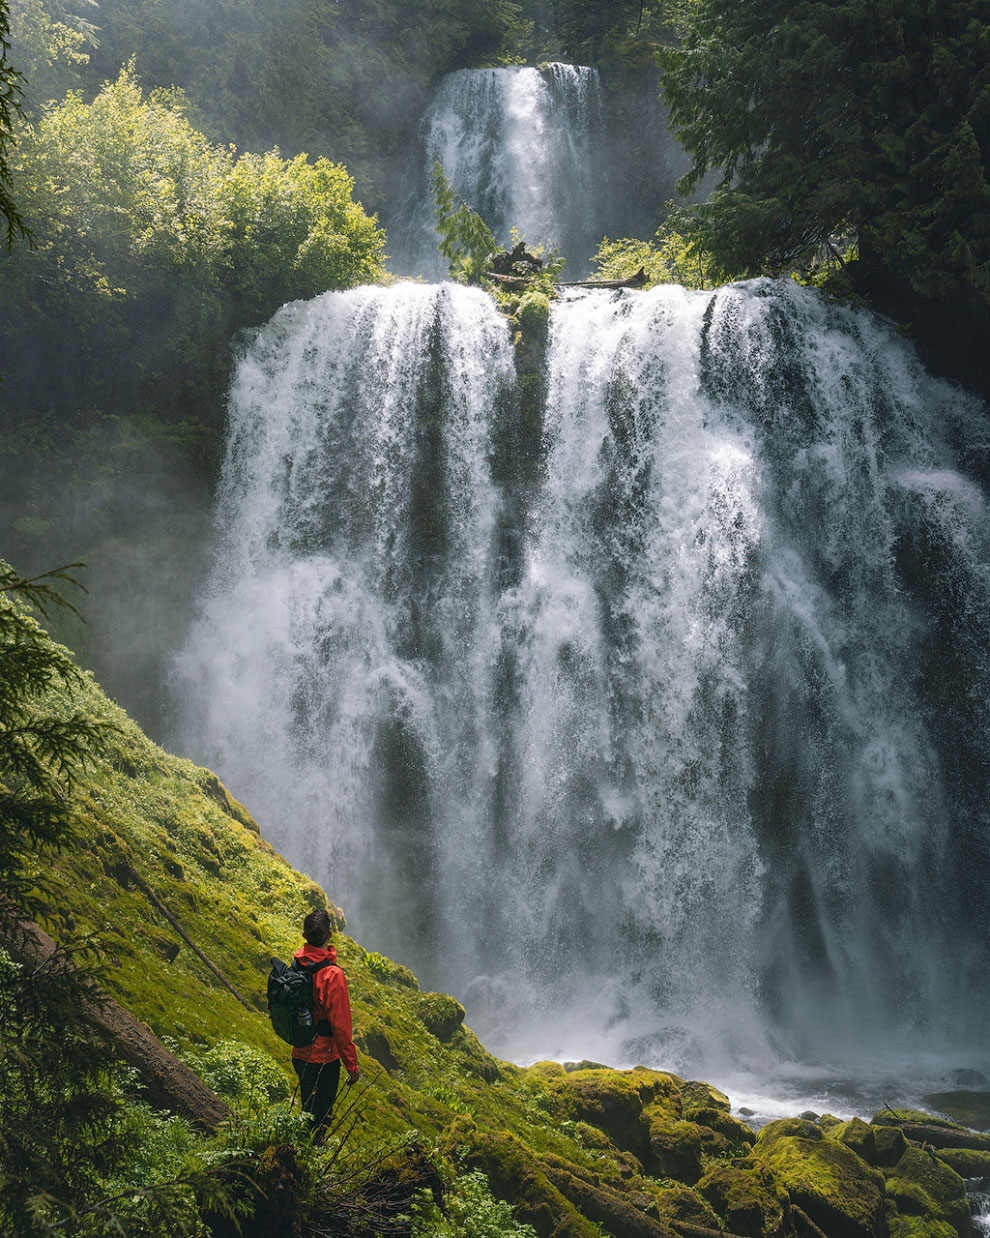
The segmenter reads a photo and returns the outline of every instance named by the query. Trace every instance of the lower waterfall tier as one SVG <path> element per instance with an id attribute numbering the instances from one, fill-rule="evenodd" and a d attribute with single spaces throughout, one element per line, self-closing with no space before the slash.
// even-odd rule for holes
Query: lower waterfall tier
<path id="1" fill-rule="evenodd" d="M 945 1043 L 960 1062 L 974 1058 L 990 1007 L 984 976 L 988 929 L 990 622 L 984 409 L 928 374 L 887 325 L 788 283 L 759 281 L 705 293 L 673 288 L 573 296 L 553 307 L 544 375 L 516 376 L 510 333 L 485 294 L 447 284 L 356 289 L 286 306 L 244 346 L 231 392 L 229 446 L 220 493 L 214 575 L 176 669 L 185 711 L 182 745 L 239 790 L 274 843 L 345 905 L 361 936 L 467 1002 L 469 1020 L 495 1052 L 600 1055 L 691 1070 L 774 1057 L 833 1061 Z M 520 387 L 543 381 L 539 426 Z"/>

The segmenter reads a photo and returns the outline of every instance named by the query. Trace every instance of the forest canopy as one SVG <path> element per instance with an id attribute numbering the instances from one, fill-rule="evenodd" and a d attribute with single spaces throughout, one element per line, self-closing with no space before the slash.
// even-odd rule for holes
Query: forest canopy
<path id="1" fill-rule="evenodd" d="M 681 48 L 660 51 L 664 90 L 675 128 L 694 161 L 684 188 L 696 187 L 707 174 L 717 173 L 718 184 L 708 203 L 698 209 L 702 245 L 721 266 L 737 275 L 776 274 L 853 260 L 845 283 L 902 321 L 916 319 L 939 350 L 952 349 L 954 335 L 973 318 L 990 325 L 990 28 L 979 0 L 914 0 L 880 5 L 857 0 L 794 4 L 787 0 L 699 0 Z"/>

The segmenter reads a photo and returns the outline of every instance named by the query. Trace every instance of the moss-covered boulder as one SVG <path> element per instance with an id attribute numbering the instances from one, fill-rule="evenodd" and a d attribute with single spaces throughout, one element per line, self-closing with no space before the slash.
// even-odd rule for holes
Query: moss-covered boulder
<path id="1" fill-rule="evenodd" d="M 952 1226 L 959 1238 L 970 1238 L 972 1231 L 972 1219 L 963 1179 L 933 1152 L 926 1149 L 909 1147 L 886 1177 L 886 1192 L 901 1215 L 913 1215 L 941 1220 Z"/>
<path id="2" fill-rule="evenodd" d="M 929 1217 L 900 1214 L 895 1207 L 891 1205 L 888 1218 L 888 1238 L 957 1238 L 956 1232 L 952 1226 L 945 1222 Z"/>
<path id="3" fill-rule="evenodd" d="M 825 1136 L 815 1124 L 799 1119 L 787 1119 L 771 1123 L 760 1131 L 752 1153 L 787 1190 L 792 1201 L 830 1238 L 882 1238 L 885 1232 L 884 1185 L 882 1176 L 846 1145 Z"/>
<path id="4" fill-rule="evenodd" d="M 415 1004 L 420 1018 L 429 1032 L 441 1041 L 448 1041 L 463 1023 L 465 1012 L 463 1006 L 450 996 L 442 993 L 422 993 Z"/>
<path id="5" fill-rule="evenodd" d="M 564 1100 L 576 1120 L 586 1122 L 603 1130 L 617 1147 L 631 1153 L 643 1164 L 649 1159 L 651 1115 L 657 1113 L 667 1116 L 680 1111 L 679 1080 L 668 1074 L 638 1067 L 632 1070 L 617 1071 L 599 1068 L 567 1072 L 563 1077 L 551 1078 L 551 1086 Z"/>
<path id="6" fill-rule="evenodd" d="M 930 1104 L 935 1110 L 948 1114 L 953 1120 L 978 1131 L 990 1131 L 990 1090 L 958 1090 L 930 1094 L 924 1098 L 926 1104 Z"/>
<path id="7" fill-rule="evenodd" d="M 876 1165 L 876 1144 L 874 1128 L 858 1117 L 853 1118 L 832 1127 L 826 1132 L 828 1138 L 834 1139 L 851 1148 L 864 1160 L 871 1165 Z"/>
<path id="8" fill-rule="evenodd" d="M 783 1238 L 793 1232 L 789 1196 L 764 1165 L 754 1164 L 746 1167 L 728 1163 L 715 1166 L 699 1181 L 696 1188 L 717 1215 L 725 1229 L 744 1238 Z"/>
<path id="9" fill-rule="evenodd" d="M 718 1089 L 707 1083 L 699 1081 L 687 1081 L 680 1086 L 683 1109 L 683 1116 L 691 1117 L 690 1110 L 703 1110 L 716 1109 L 728 1114 L 731 1110 L 731 1104 L 728 1096 Z"/>
<path id="10" fill-rule="evenodd" d="M 938 1159 L 951 1168 L 964 1179 L 990 1179 L 990 1152 L 971 1149 L 952 1149 L 947 1148 L 937 1150 Z"/>
<path id="11" fill-rule="evenodd" d="M 665 1188 L 655 1193 L 649 1211 L 673 1225 L 692 1226 L 715 1231 L 721 1227 L 719 1217 L 708 1201 L 696 1190 L 683 1185 Z"/>
<path id="12" fill-rule="evenodd" d="M 684 1117 L 689 1120 L 722 1136 L 730 1146 L 743 1149 L 748 1145 L 755 1143 L 756 1133 L 742 1121 L 720 1108 L 685 1108 Z"/>
<path id="13" fill-rule="evenodd" d="M 444 1150 L 470 1169 L 479 1169 L 487 1175 L 493 1195 L 513 1205 L 517 1218 L 533 1226 L 540 1238 L 599 1238 L 600 1232 L 552 1183 L 531 1152 L 518 1138 L 506 1131 L 482 1131 L 469 1118 L 460 1118 L 450 1128 L 445 1139 Z"/>
<path id="14" fill-rule="evenodd" d="M 908 1146 L 907 1140 L 903 1132 L 899 1128 L 890 1126 L 871 1126 L 874 1136 L 875 1159 L 873 1163 L 882 1168 L 891 1168 L 896 1165 Z"/>
<path id="15" fill-rule="evenodd" d="M 693 1187 L 703 1174 L 703 1146 L 700 1128 L 693 1123 L 679 1119 L 671 1120 L 659 1112 L 655 1112 L 649 1126 L 648 1148 L 644 1162 L 647 1172 L 658 1176 L 671 1178 Z"/>

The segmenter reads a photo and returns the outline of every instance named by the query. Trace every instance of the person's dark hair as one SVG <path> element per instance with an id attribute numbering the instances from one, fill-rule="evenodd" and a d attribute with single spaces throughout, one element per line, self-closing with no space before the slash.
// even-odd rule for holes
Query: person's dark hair
<path id="1" fill-rule="evenodd" d="M 315 946 L 321 946 L 325 944 L 332 932 L 332 924 L 328 912 L 324 909 L 311 912 L 305 917 L 303 925 L 303 934 L 308 944 Z"/>

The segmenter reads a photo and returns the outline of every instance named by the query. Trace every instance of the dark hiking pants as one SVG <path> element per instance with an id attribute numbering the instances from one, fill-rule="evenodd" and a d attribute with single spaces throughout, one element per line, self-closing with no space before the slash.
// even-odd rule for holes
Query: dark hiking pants
<path id="1" fill-rule="evenodd" d="M 329 1121 L 338 1088 L 341 1064 L 339 1059 L 329 1063 L 309 1063 L 293 1058 L 293 1064 L 299 1080 L 300 1093 L 303 1110 L 312 1115 L 315 1134 L 318 1142 L 322 1139 Z"/>

